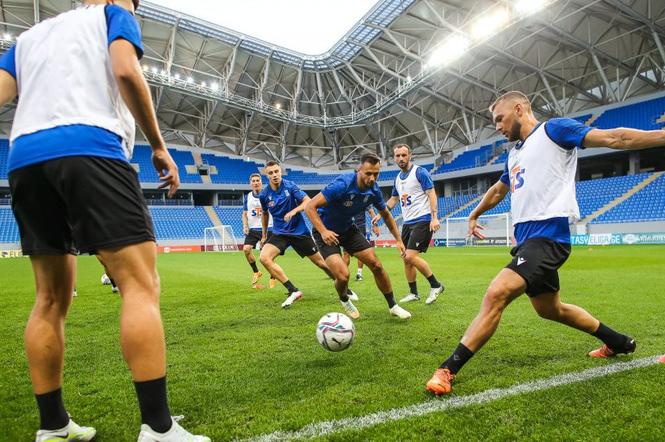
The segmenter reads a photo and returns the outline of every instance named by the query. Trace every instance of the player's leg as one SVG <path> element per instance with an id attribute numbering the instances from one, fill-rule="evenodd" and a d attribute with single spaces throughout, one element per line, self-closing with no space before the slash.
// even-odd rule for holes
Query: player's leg
<path id="1" fill-rule="evenodd" d="M 262 275 L 257 266 L 256 261 L 253 255 L 253 250 L 258 242 L 260 241 L 261 234 L 255 230 L 250 230 L 248 234 L 245 237 L 243 247 L 243 252 L 247 261 L 251 268 L 253 273 L 252 282 L 252 288 L 258 288 L 257 284 Z"/>
<path id="2" fill-rule="evenodd" d="M 276 257 L 283 253 L 290 244 L 289 237 L 273 234 L 262 248 L 260 256 L 260 260 L 263 266 L 284 285 L 288 293 L 286 299 L 282 304 L 282 308 L 288 308 L 294 302 L 302 297 L 302 293 L 288 278 L 283 270 L 275 261 Z"/>
<path id="3" fill-rule="evenodd" d="M 362 261 L 358 260 L 357 261 L 357 271 L 355 276 L 355 280 L 358 281 L 362 281 L 363 279 L 363 265 Z"/>
<path id="4" fill-rule="evenodd" d="M 490 284 L 482 301 L 480 311 L 468 327 L 463 337 L 454 352 L 441 365 L 427 384 L 426 388 L 436 394 L 448 394 L 452 391 L 451 383 L 457 373 L 470 358 L 481 349 L 494 333 L 498 326 L 503 312 L 509 304 L 523 293 L 526 288 L 526 281 L 519 274 L 508 268 L 503 268 Z"/>
<path id="5" fill-rule="evenodd" d="M 425 253 L 428 249 L 432 237 L 432 233 L 429 227 L 428 221 L 405 226 L 403 232 L 409 231 L 408 235 L 403 235 L 403 241 L 407 250 L 404 258 L 405 268 L 405 273 L 412 293 L 418 296 L 416 281 L 416 271 L 420 272 L 428 281 L 430 285 L 430 291 L 425 304 L 432 304 L 444 290 L 443 286 L 437 279 L 426 260 L 421 257 L 421 253 Z"/>
<path id="6" fill-rule="evenodd" d="M 345 251 L 344 249 L 342 258 L 344 263 L 348 268 L 349 264 L 350 266 L 351 256 L 346 249 Z"/>
<path id="7" fill-rule="evenodd" d="M 604 345 L 600 348 L 588 354 L 594 357 L 609 357 L 621 353 L 631 353 L 635 350 L 636 346 L 635 340 L 628 336 L 615 331 L 603 324 L 584 309 L 578 306 L 561 302 L 559 292 L 551 293 L 542 293 L 529 298 L 535 310 L 542 318 L 558 322 L 576 329 L 583 331 L 596 337 L 602 341 Z"/>
<path id="8" fill-rule="evenodd" d="M 316 253 L 307 256 L 310 261 L 322 270 L 330 278 L 334 280 L 336 276 L 332 273 L 321 254 L 317 251 Z M 347 267 L 348 270 L 348 264 Z"/>
<path id="9" fill-rule="evenodd" d="M 411 317 L 411 314 L 399 306 L 395 301 L 391 282 L 389 277 L 382 264 L 375 253 L 374 248 L 370 247 L 360 251 L 354 252 L 354 256 L 364 263 L 370 270 L 373 274 L 376 285 L 384 296 L 388 305 L 391 314 L 402 319 L 407 319 Z"/>
<path id="10" fill-rule="evenodd" d="M 103 258 L 98 254 L 95 255 L 95 256 L 104 269 L 106 275 L 109 279 L 110 283 L 112 287 L 112 292 L 117 294 L 119 290 L 116 283 L 107 267 L 104 262 Z"/>

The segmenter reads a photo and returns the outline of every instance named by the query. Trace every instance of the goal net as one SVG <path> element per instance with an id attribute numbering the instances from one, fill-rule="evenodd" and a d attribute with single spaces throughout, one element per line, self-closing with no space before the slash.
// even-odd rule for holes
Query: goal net
<path id="1" fill-rule="evenodd" d="M 204 229 L 204 252 L 230 252 L 239 250 L 238 243 L 234 234 L 233 229 L 230 225 L 221 225 Z"/>
<path id="2" fill-rule="evenodd" d="M 478 223 L 485 228 L 481 231 L 486 238 L 482 240 L 468 236 L 468 217 L 450 218 L 446 218 L 446 246 L 489 245 L 494 245 L 511 246 L 513 242 L 511 221 L 509 212 L 495 215 L 484 215 L 479 217 Z"/>

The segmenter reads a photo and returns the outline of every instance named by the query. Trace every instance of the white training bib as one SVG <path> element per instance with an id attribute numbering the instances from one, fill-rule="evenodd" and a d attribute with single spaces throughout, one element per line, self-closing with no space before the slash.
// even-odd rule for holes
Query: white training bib
<path id="1" fill-rule="evenodd" d="M 395 187 L 399 197 L 403 220 L 406 222 L 431 214 L 429 200 L 426 192 L 422 187 L 416 176 L 417 170 L 420 166 L 414 164 L 405 179 L 401 179 L 400 174 L 395 179 Z"/>
<path id="2" fill-rule="evenodd" d="M 577 149 L 564 149 L 549 138 L 546 132 L 544 123 L 539 126 L 525 141 L 519 149 L 514 148 L 510 151 L 508 159 L 508 170 L 510 178 L 511 204 L 511 212 L 514 224 L 529 221 L 537 221 L 560 217 L 569 217 L 571 222 L 576 222 L 580 216 L 576 196 L 575 178 L 577 162 Z"/>
<path id="3" fill-rule="evenodd" d="M 249 192 L 246 196 L 247 206 L 247 210 L 248 224 L 250 229 L 262 229 L 262 207 L 258 196 L 254 197 L 253 192 Z M 272 229 L 273 223 L 272 214 L 269 214 L 269 222 L 268 227 Z"/>

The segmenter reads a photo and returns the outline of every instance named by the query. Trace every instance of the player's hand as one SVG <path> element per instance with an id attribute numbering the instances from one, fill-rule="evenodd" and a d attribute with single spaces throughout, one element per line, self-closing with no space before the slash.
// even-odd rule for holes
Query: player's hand
<path id="1" fill-rule="evenodd" d="M 371 222 L 373 226 L 376 226 L 378 222 L 381 218 L 381 216 L 379 213 L 372 218 Z"/>
<path id="2" fill-rule="evenodd" d="M 372 231 L 376 237 L 380 236 L 380 228 L 376 225 L 372 225 Z"/>
<path id="3" fill-rule="evenodd" d="M 267 240 L 267 236 L 262 236 L 260 242 L 260 249 L 261 247 L 262 249 L 265 244 Z"/>
<path id="4" fill-rule="evenodd" d="M 469 236 L 472 236 L 479 239 L 485 239 L 485 235 L 480 231 L 485 229 L 484 228 L 484 227 L 478 223 L 477 219 L 471 219 L 470 217 L 469 222 Z"/>
<path id="5" fill-rule="evenodd" d="M 404 244 L 400 239 L 399 241 L 397 241 L 396 245 L 400 254 L 401 258 L 405 258 L 406 254 L 406 248 Z"/>
<path id="6" fill-rule="evenodd" d="M 178 172 L 178 168 L 167 149 L 164 148 L 153 149 L 152 156 L 152 163 L 159 175 L 161 183 L 158 188 L 160 189 L 167 188 L 169 189 L 167 194 L 170 199 L 173 196 L 180 185 L 180 181 Z"/>
<path id="7" fill-rule="evenodd" d="M 431 219 L 430 226 L 430 231 L 433 232 L 437 232 L 440 228 L 440 224 L 439 220 L 435 217 Z"/>
<path id="8" fill-rule="evenodd" d="M 244 235 L 248 235 L 249 233 L 249 228 L 245 226 L 243 226 L 243 233 Z"/>
<path id="9" fill-rule="evenodd" d="M 320 233 L 324 243 L 330 246 L 335 246 L 339 245 L 339 243 L 338 234 L 330 230 L 326 229 L 325 231 L 321 232 Z"/>
<path id="10" fill-rule="evenodd" d="M 293 218 L 291 217 L 295 216 L 298 212 L 294 210 L 290 211 L 284 216 L 284 221 L 289 222 Z"/>

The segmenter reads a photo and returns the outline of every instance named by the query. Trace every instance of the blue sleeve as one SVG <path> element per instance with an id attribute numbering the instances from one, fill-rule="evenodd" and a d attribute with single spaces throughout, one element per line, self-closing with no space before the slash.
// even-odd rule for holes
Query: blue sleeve
<path id="1" fill-rule="evenodd" d="M 243 197 L 243 211 L 247 211 L 248 209 L 247 203 L 248 199 L 248 197 L 246 193 Z"/>
<path id="2" fill-rule="evenodd" d="M 550 139 L 563 148 L 569 150 L 575 149 L 576 147 L 583 148 L 583 142 L 586 135 L 592 128 L 585 125 L 575 120 L 567 118 L 555 118 L 545 122 L 545 130 Z"/>
<path id="3" fill-rule="evenodd" d="M 328 204 L 342 198 L 346 192 L 347 186 L 344 180 L 340 176 L 326 186 L 321 192 L 325 198 Z"/>
<path id="4" fill-rule="evenodd" d="M 416 171 L 416 177 L 420 184 L 423 190 L 426 191 L 433 188 L 433 182 L 430 175 L 427 170 L 422 167 L 418 167 Z"/>
<path id="5" fill-rule="evenodd" d="M 8 51 L 4 53 L 0 59 L 0 69 L 7 71 L 15 80 L 17 77 L 16 70 L 15 55 L 15 51 L 16 45 L 13 45 Z"/>
<path id="6" fill-rule="evenodd" d="M 397 190 L 396 183 L 397 177 L 395 180 L 391 194 L 391 196 L 398 197 L 399 197 L 399 194 Z"/>
<path id="7" fill-rule="evenodd" d="M 143 57 L 144 49 L 141 40 L 141 32 L 139 28 L 138 23 L 132 14 L 122 7 L 115 5 L 107 5 L 105 9 L 108 37 L 108 43 L 109 47 L 116 39 L 124 39 L 131 43 L 135 48 L 139 59 Z"/>
<path id="8" fill-rule="evenodd" d="M 384 200 L 383 195 L 380 189 L 377 185 L 376 188 L 374 192 L 375 194 L 373 205 L 378 211 L 382 211 L 383 210 L 387 207 Z"/>
<path id="9" fill-rule="evenodd" d="M 259 200 L 261 204 L 262 210 L 264 212 L 269 210 L 266 201 L 265 194 L 262 192 L 259 196 Z"/>
<path id="10" fill-rule="evenodd" d="M 298 202 L 301 203 L 306 196 L 307 198 L 307 194 L 303 191 L 296 185 L 292 184 L 291 188 L 291 192 Z"/>
<path id="11" fill-rule="evenodd" d="M 507 186 L 510 187 L 510 179 L 508 167 L 508 160 L 506 160 L 504 170 L 499 180 Z"/>

